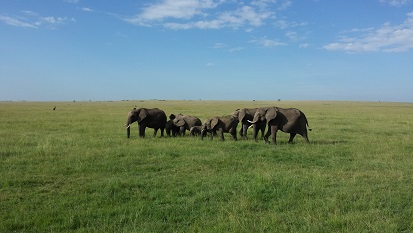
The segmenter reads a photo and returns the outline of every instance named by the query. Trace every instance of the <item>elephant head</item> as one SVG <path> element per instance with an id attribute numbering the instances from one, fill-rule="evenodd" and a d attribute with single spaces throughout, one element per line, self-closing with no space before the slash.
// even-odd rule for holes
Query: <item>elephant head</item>
<path id="1" fill-rule="evenodd" d="M 142 108 L 140 109 L 138 109 L 134 108 L 133 110 L 128 113 L 126 125 L 127 132 L 127 136 L 129 139 L 130 135 L 130 125 L 135 122 L 137 122 L 139 123 L 148 116 L 148 112 L 147 110 Z"/>
<path id="2" fill-rule="evenodd" d="M 277 113 L 278 109 L 274 107 L 270 107 L 272 108 L 258 108 L 254 115 L 253 121 L 247 121 L 250 122 L 252 124 L 256 124 L 257 122 L 261 122 L 265 121 L 269 122 L 277 117 Z"/>
<path id="3" fill-rule="evenodd" d="M 173 121 L 174 125 L 178 127 L 181 127 L 186 126 L 184 125 L 188 123 L 185 121 L 185 117 L 182 114 L 178 114 L 176 117 L 174 114 L 174 118 Z"/>
<path id="4" fill-rule="evenodd" d="M 238 118 L 239 122 L 243 122 L 244 119 L 246 115 L 246 109 L 238 109 L 233 113 L 233 117 Z"/>
<path id="5" fill-rule="evenodd" d="M 201 139 L 203 139 L 207 134 L 208 133 L 214 133 L 212 132 L 211 131 L 211 119 L 208 119 L 207 122 L 206 120 L 202 126 L 201 133 Z"/>

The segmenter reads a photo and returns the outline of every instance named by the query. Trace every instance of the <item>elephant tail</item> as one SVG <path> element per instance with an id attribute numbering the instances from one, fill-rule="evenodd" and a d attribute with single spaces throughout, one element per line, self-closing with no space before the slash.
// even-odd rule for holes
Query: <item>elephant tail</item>
<path id="1" fill-rule="evenodd" d="M 308 120 L 306 118 L 306 123 L 308 127 L 308 130 L 311 131 L 312 131 L 312 129 L 309 125 Z"/>
<path id="2" fill-rule="evenodd" d="M 300 112 L 304 118 L 305 119 L 305 123 L 307 126 L 309 131 L 312 131 L 312 129 L 309 125 L 307 118 L 304 113 L 300 111 Z"/>

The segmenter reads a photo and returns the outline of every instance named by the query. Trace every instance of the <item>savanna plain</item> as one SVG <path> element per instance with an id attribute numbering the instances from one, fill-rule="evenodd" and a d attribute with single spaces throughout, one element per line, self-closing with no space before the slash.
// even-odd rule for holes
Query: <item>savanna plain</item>
<path id="1" fill-rule="evenodd" d="M 280 101 L 179 101 L 137 100 L 114 102 L 0 102 L 0 232 L 413 232 L 413 103 Z M 277 145 L 266 144 L 262 141 L 243 140 L 233 141 L 229 134 L 224 141 L 195 138 L 190 136 L 173 138 L 153 136 L 153 130 L 147 129 L 145 138 L 138 138 L 137 123 L 132 124 L 131 138 L 127 139 L 124 125 L 129 111 L 134 107 L 162 108 L 167 114 L 180 113 L 196 116 L 203 120 L 216 115 L 228 115 L 238 108 L 271 106 L 300 108 L 305 114 L 313 131 L 309 132 L 309 145 L 298 134 L 293 145 L 287 143 L 289 135 L 278 131 Z"/>

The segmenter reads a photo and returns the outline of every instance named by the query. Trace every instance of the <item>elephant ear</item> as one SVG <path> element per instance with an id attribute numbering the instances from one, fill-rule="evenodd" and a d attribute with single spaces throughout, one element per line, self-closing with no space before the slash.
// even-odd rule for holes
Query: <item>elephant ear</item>
<path id="1" fill-rule="evenodd" d="M 139 113 L 138 122 L 140 122 L 148 116 L 148 111 L 145 109 L 140 109 Z"/>
<path id="2" fill-rule="evenodd" d="M 176 119 L 175 120 L 175 125 L 179 127 L 181 127 L 185 125 L 185 122 L 184 118 L 180 117 L 182 118 Z"/>
<path id="3" fill-rule="evenodd" d="M 243 120 L 246 114 L 245 113 L 245 109 L 241 109 L 243 110 L 239 110 L 238 114 L 238 118 L 239 122 L 243 122 Z"/>
<path id="4" fill-rule="evenodd" d="M 216 116 L 215 118 L 211 119 L 211 129 L 214 129 L 219 122 L 219 120 Z"/>
<path id="5" fill-rule="evenodd" d="M 265 113 L 265 117 L 267 121 L 268 122 L 276 118 L 278 109 L 274 107 L 275 108 L 270 108 L 266 109 Z"/>

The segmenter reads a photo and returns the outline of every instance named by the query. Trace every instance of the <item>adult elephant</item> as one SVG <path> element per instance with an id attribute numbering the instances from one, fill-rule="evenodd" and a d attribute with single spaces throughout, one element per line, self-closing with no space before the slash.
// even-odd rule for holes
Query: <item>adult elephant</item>
<path id="1" fill-rule="evenodd" d="M 172 122 L 177 127 L 179 127 L 179 135 L 180 135 L 184 136 L 186 131 L 186 130 L 190 130 L 191 127 L 196 126 L 201 126 L 202 124 L 201 120 L 198 118 L 193 116 L 178 114 Z"/>
<path id="2" fill-rule="evenodd" d="M 299 110 L 295 108 L 287 108 L 287 109 L 276 107 L 270 107 L 268 108 L 258 108 L 254 116 L 253 121 L 250 121 L 251 124 L 257 124 L 266 121 L 268 124 L 268 131 L 264 138 L 265 142 L 269 143 L 268 138 L 270 134 L 272 137 L 272 143 L 276 145 L 276 134 L 278 130 L 288 133 L 290 133 L 290 138 L 288 142 L 292 143 L 294 138 L 297 134 L 302 135 L 308 144 L 309 142 L 307 130 L 308 122 L 306 117 L 304 113 Z M 312 130 L 309 128 L 310 132 Z"/>
<path id="3" fill-rule="evenodd" d="M 145 137 L 145 131 L 146 127 L 154 129 L 154 136 L 156 136 L 158 129 L 161 129 L 161 136 L 163 136 L 164 132 L 165 125 L 167 121 L 167 118 L 165 112 L 157 108 L 150 109 L 146 108 L 141 108 L 137 109 L 135 108 L 128 113 L 126 125 L 127 137 L 130 138 L 130 125 L 135 122 L 138 122 L 139 134 L 140 137 Z"/>
<path id="4" fill-rule="evenodd" d="M 261 132 L 261 137 L 264 138 L 264 133 L 266 126 L 266 121 L 258 122 L 256 124 L 252 124 L 248 121 L 252 121 L 255 113 L 257 110 L 257 108 L 244 108 L 240 109 L 237 109 L 233 114 L 233 116 L 238 118 L 238 119 L 241 124 L 241 128 L 239 132 L 239 133 L 242 138 L 247 139 L 247 131 L 251 124 L 254 129 L 253 132 L 254 132 L 253 137 L 254 140 L 257 140 L 257 135 L 260 130 Z"/>
<path id="5" fill-rule="evenodd" d="M 224 133 L 230 133 L 235 141 L 237 140 L 237 134 L 236 129 L 239 122 L 238 118 L 237 118 L 233 116 L 226 116 L 222 117 L 214 117 L 207 120 L 205 122 L 202 129 L 201 136 L 201 140 L 205 136 L 206 136 L 207 132 L 210 132 L 211 136 L 211 140 L 212 140 L 214 136 L 218 131 L 221 140 L 224 141 Z"/>

